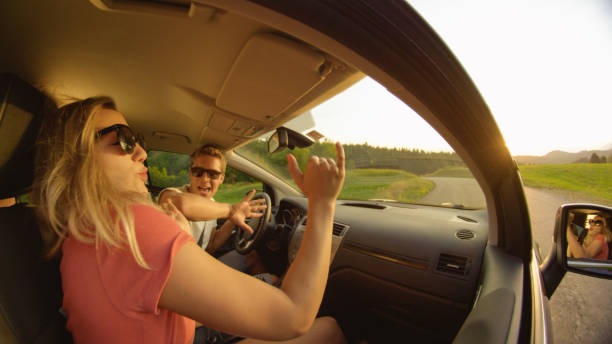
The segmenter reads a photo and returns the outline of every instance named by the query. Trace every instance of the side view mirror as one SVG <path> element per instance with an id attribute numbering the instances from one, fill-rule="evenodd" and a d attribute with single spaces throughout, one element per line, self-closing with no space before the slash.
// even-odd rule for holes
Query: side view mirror
<path id="1" fill-rule="evenodd" d="M 562 279 L 566 271 L 602 278 L 612 279 L 612 233 L 611 229 L 612 221 L 612 208 L 593 204 L 568 204 L 560 207 L 557 212 L 556 217 L 554 235 L 554 246 L 549 255 L 540 267 L 546 289 L 547 296 L 550 297 Z"/>
<path id="2" fill-rule="evenodd" d="M 274 153 L 282 150 L 285 148 L 294 149 L 295 147 L 302 148 L 308 147 L 312 145 L 314 141 L 308 137 L 300 133 L 284 127 L 279 127 L 276 131 L 268 140 L 268 153 Z"/>

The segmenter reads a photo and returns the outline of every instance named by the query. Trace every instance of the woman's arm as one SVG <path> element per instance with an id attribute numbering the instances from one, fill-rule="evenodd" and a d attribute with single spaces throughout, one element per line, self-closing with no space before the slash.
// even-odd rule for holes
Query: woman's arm
<path id="1" fill-rule="evenodd" d="M 598 240 L 598 238 L 601 235 L 597 235 L 586 248 L 584 255 L 585 258 L 592 258 L 596 256 L 601 252 L 603 244 L 603 240 Z"/>
<path id="2" fill-rule="evenodd" d="M 579 243 L 577 238 L 568 227 L 567 234 L 568 248 L 568 252 L 571 251 L 572 257 L 577 258 L 590 258 L 594 257 L 599 254 L 602 248 L 602 241 L 593 239 L 590 244 L 585 248 Z"/>
<path id="3" fill-rule="evenodd" d="M 583 255 L 583 249 L 576 236 L 571 231 L 571 230 L 570 226 L 567 227 L 566 234 L 568 245 L 568 257 L 572 257 L 579 258 L 577 255 L 582 253 Z"/>
<path id="4" fill-rule="evenodd" d="M 239 272 L 219 262 L 192 243 L 187 243 L 176 254 L 170 275 L 159 302 L 160 306 L 192 318 L 214 329 L 251 338 L 278 340 L 294 338 L 306 332 L 311 326 L 319 309 L 328 275 L 331 251 L 332 226 L 335 202 L 344 181 L 344 152 L 341 145 L 337 144 L 338 155 L 337 165 L 330 159 L 311 157 L 305 173 L 301 173 L 293 156 L 288 156 L 289 168 L 294 180 L 308 198 L 308 221 L 302 244 L 294 261 L 288 270 L 280 289 L 274 287 L 248 275 Z"/>

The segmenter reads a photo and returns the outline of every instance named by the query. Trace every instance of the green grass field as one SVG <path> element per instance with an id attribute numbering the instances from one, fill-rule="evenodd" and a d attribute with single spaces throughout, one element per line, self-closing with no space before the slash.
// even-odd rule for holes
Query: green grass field
<path id="1" fill-rule="evenodd" d="M 525 186 L 540 188 L 558 189 L 578 192 L 609 200 L 612 200 L 612 164 L 572 164 L 538 165 L 524 165 L 520 166 L 520 170 Z"/>
<path id="2" fill-rule="evenodd" d="M 254 189 L 261 191 L 263 188 L 262 183 L 254 183 L 240 182 L 233 184 L 222 184 L 219 189 L 214 198 L 217 202 L 230 203 L 236 203 L 240 201 L 245 197 L 247 193 Z"/>
<path id="3" fill-rule="evenodd" d="M 430 191 L 435 186 L 432 182 L 405 171 L 389 169 L 355 169 L 347 171 L 343 189 L 339 197 L 341 199 L 391 199 L 403 202 L 412 202 L 418 200 Z M 261 184 L 238 183 L 236 184 L 223 184 L 214 198 L 220 202 L 234 203 L 240 201 L 249 190 L 254 189 L 262 189 Z"/>
<path id="4" fill-rule="evenodd" d="M 344 199 L 390 199 L 402 202 L 412 202 L 418 200 L 430 191 L 435 186 L 432 182 L 405 171 L 390 169 L 355 169 L 347 171 L 344 188 L 340 194 L 339 198 Z"/>

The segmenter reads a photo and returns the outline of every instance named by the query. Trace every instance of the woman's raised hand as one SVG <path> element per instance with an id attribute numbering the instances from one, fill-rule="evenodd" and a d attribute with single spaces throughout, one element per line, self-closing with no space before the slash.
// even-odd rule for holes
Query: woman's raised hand
<path id="1" fill-rule="evenodd" d="M 337 153 L 337 157 L 336 161 L 330 158 L 322 158 L 315 156 L 311 156 L 307 165 L 306 171 L 302 173 L 298 166 L 296 158 L 292 154 L 287 155 L 288 163 L 288 169 L 294 181 L 310 201 L 335 201 L 339 194 L 342 188 L 345 175 L 345 155 L 344 150 L 341 144 L 337 141 L 336 145 Z"/>

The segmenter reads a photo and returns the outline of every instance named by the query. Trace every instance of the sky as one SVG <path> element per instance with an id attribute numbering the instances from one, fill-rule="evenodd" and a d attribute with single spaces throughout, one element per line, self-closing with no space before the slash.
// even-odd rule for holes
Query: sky
<path id="1" fill-rule="evenodd" d="M 442 38 L 462 64 L 476 85 L 496 120 L 512 155 L 543 155 L 553 150 L 572 152 L 612 148 L 612 0 L 516 0 L 512 1 L 482 0 L 410 0 L 410 4 L 421 14 Z M 367 136 L 367 143 L 378 146 L 417 148 L 433 151 L 447 151 L 451 149 L 432 128 L 404 104 L 371 79 L 366 78 L 342 94 L 313 110 L 317 128 L 330 139 L 350 143 L 362 143 Z M 392 114 L 397 124 L 393 128 L 377 127 L 382 121 L 374 121 L 371 114 Z M 329 114 L 352 111 L 352 125 L 362 125 L 358 129 L 337 121 Z"/>

